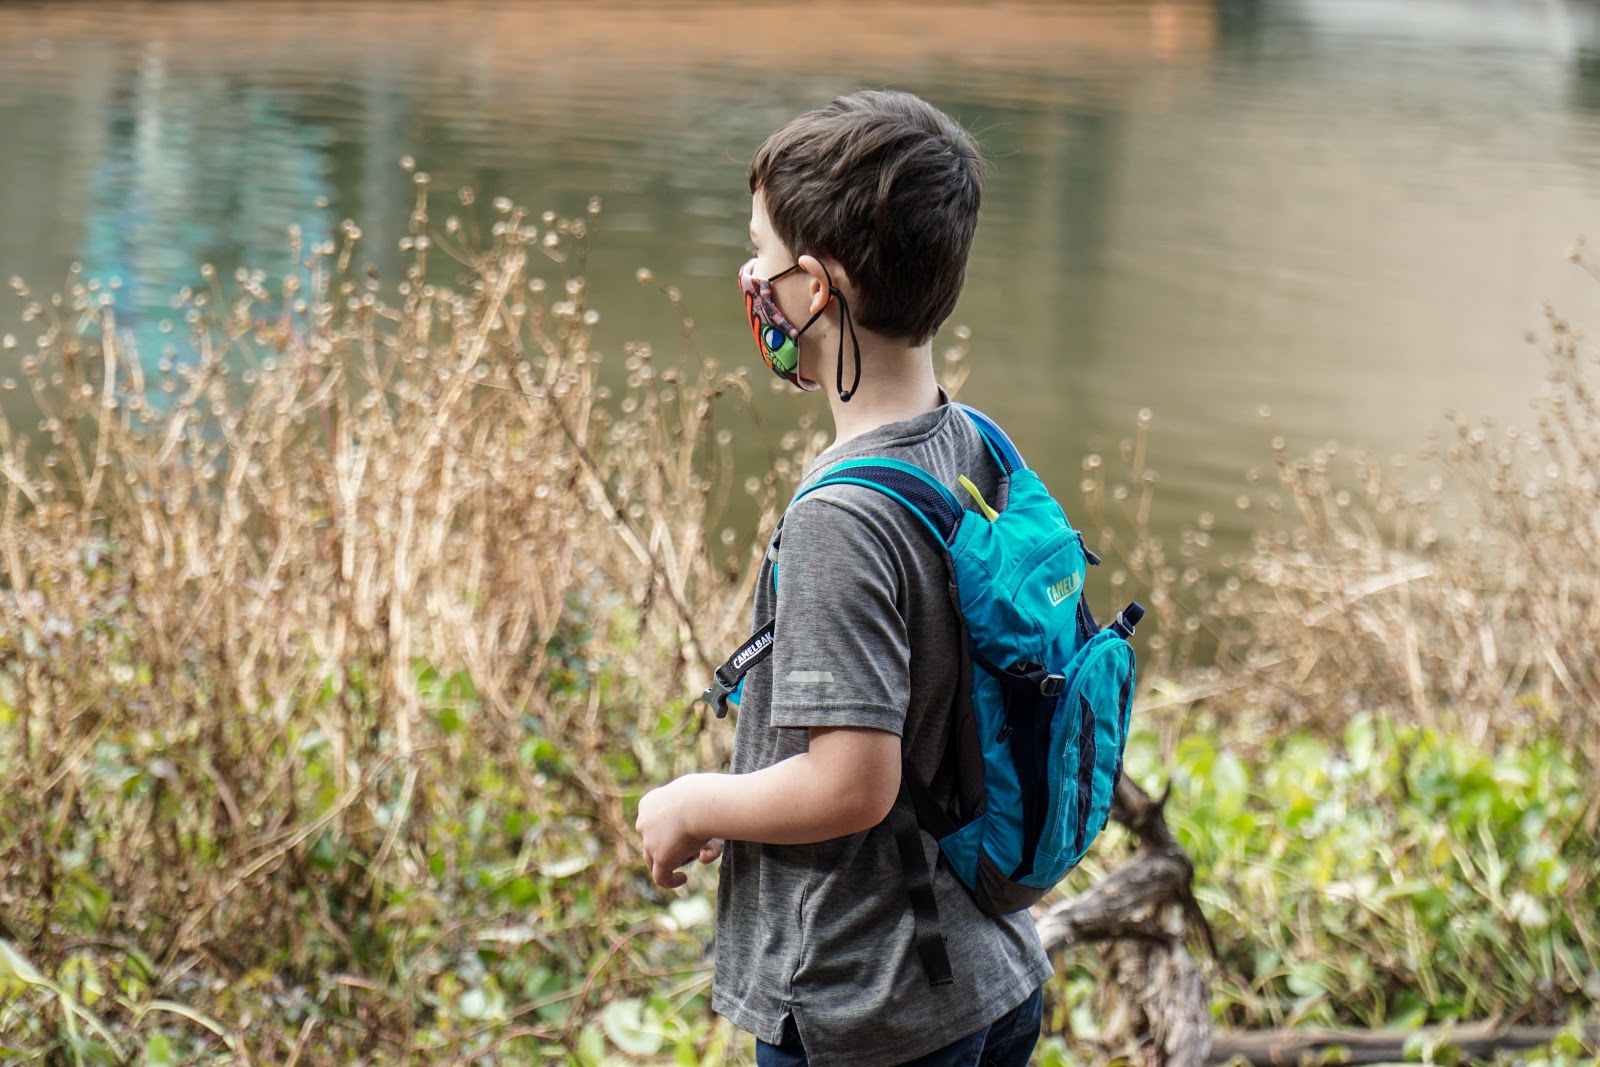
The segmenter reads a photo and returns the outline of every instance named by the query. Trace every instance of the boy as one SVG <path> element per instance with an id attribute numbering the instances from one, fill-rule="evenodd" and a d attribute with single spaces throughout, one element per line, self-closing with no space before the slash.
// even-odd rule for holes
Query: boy
<path id="1" fill-rule="evenodd" d="M 921 833 L 954 980 L 935 986 L 919 956 L 904 870 L 887 817 L 901 805 L 902 759 L 946 805 L 954 787 L 945 759 L 961 669 L 960 631 L 942 551 L 908 510 L 878 492 L 845 485 L 812 492 L 787 512 L 757 588 L 755 623 L 776 619 L 774 651 L 745 677 L 730 774 L 690 774 L 642 797 L 637 822 L 653 877 L 664 887 L 685 884 L 679 866 L 721 857 L 713 1007 L 757 1037 L 757 1064 L 976 1064 L 1022 1067 L 1038 1038 L 1041 984 L 1051 969 L 1027 912 L 997 918 L 983 914 Z M 999 472 L 972 422 L 947 401 L 933 373 L 932 338 L 960 295 L 979 207 L 981 161 L 969 135 L 943 113 L 909 93 L 861 92 L 799 117 L 768 138 L 750 165 L 752 258 L 739 278 L 762 357 L 778 375 L 809 391 L 827 384 L 837 438 L 807 473 L 802 488 L 841 460 L 864 456 L 897 458 L 926 469 L 955 491 L 962 474 L 999 507 Z"/>

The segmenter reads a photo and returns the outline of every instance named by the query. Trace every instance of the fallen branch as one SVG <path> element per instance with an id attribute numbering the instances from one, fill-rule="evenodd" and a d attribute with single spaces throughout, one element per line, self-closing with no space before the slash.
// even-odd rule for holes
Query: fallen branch
<path id="1" fill-rule="evenodd" d="M 1168 794 L 1155 801 L 1126 775 L 1118 780 L 1111 817 L 1140 838 L 1132 858 L 1079 897 L 1057 904 L 1035 920 L 1042 942 L 1050 952 L 1085 943 L 1112 942 L 1104 957 L 1120 999 L 1106 1033 L 1122 1035 L 1151 1052 L 1150 1062 L 1165 1067 L 1200 1067 L 1211 1053 L 1212 1031 L 1207 982 L 1186 949 L 1185 931 L 1197 929 L 1215 956 L 1214 938 L 1192 895 L 1193 865 L 1166 825 L 1163 810 Z"/>
<path id="2" fill-rule="evenodd" d="M 1350 1065 L 1387 1063 L 1406 1060 L 1409 1049 L 1415 1048 L 1418 1042 L 1455 1049 L 1468 1059 L 1491 1059 L 1497 1052 L 1532 1049 L 1548 1045 L 1564 1031 L 1559 1028 L 1513 1027 L 1498 1030 L 1491 1022 L 1388 1031 L 1281 1030 L 1261 1032 L 1216 1034 L 1212 1044 L 1210 1062 L 1219 1064 L 1241 1060 L 1255 1067 L 1273 1067 L 1311 1062 L 1330 1062 L 1330 1055 L 1340 1063 Z M 1600 1025 L 1590 1025 L 1586 1031 L 1586 1041 L 1600 1045 Z"/>
<path id="3" fill-rule="evenodd" d="M 1418 1047 L 1449 1047 L 1468 1060 L 1489 1060 L 1498 1053 L 1538 1048 L 1549 1044 L 1563 1033 L 1561 1028 L 1505 1027 L 1489 1022 L 1382 1031 L 1289 1030 L 1215 1033 L 1208 1008 L 1209 994 L 1205 979 L 1186 949 L 1186 933 L 1198 931 L 1215 959 L 1214 937 L 1192 894 L 1193 865 L 1166 824 L 1163 812 L 1167 794 L 1156 800 L 1125 776 L 1117 785 L 1111 816 L 1140 839 L 1132 857 L 1089 890 L 1035 917 L 1043 946 L 1052 953 L 1079 945 L 1105 942 L 1104 961 L 1114 995 L 1107 1006 L 1106 1043 L 1136 1045 L 1140 1060 L 1162 1067 L 1185 1067 L 1242 1062 L 1254 1067 L 1277 1067 L 1307 1063 L 1378 1064 L 1402 1061 Z M 1583 1039 L 1600 1051 L 1600 1022 L 1588 1025 Z"/>

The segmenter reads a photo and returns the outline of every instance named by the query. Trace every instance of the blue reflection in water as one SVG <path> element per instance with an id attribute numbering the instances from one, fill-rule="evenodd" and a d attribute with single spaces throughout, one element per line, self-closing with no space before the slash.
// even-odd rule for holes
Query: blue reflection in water
<path id="1" fill-rule="evenodd" d="M 317 205 L 329 186 L 328 133 L 319 125 L 303 123 L 280 94 L 232 76 L 187 77 L 180 87 L 167 81 L 164 62 L 151 56 L 117 88 L 107 110 L 108 136 L 104 155 L 91 177 L 92 198 L 82 253 L 86 280 L 121 285 L 115 297 L 119 333 L 136 347 L 142 366 L 151 371 L 168 350 L 181 358 L 192 350 L 186 325 L 173 307 L 182 288 L 205 286 L 199 265 L 212 264 L 232 292 L 231 274 L 238 268 L 266 271 L 269 292 L 292 266 L 288 228 L 299 225 L 307 247 L 331 236 L 331 218 Z M 272 314 L 274 309 L 260 308 L 258 318 Z"/>

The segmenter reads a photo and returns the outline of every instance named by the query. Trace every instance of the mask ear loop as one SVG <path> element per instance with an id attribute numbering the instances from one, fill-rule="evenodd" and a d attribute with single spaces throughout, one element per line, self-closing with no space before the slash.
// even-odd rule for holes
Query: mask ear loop
<path id="1" fill-rule="evenodd" d="M 842 404 L 849 402 L 859 389 L 862 372 L 860 349 L 848 303 L 841 291 L 831 283 L 831 275 L 824 263 L 823 268 L 828 281 L 830 294 L 839 301 L 844 326 L 849 332 L 855 359 L 855 375 L 851 389 L 846 391 L 843 386 L 844 329 L 841 330 L 838 351 L 836 358 L 836 390 Z"/>
<path id="2" fill-rule="evenodd" d="M 847 404 L 859 389 L 862 373 L 862 367 L 859 344 L 847 300 L 839 290 L 830 286 L 831 291 L 840 303 L 844 325 L 848 329 L 853 347 L 855 366 L 855 375 L 851 389 L 846 391 L 843 386 L 844 331 L 841 330 L 836 370 L 837 374 L 836 387 L 840 401 Z"/>
<path id="3" fill-rule="evenodd" d="M 840 304 L 842 321 L 850 336 L 855 360 L 855 373 L 852 387 L 847 392 L 843 385 L 844 330 L 841 330 L 836 365 L 836 390 L 841 402 L 848 403 L 859 389 L 862 373 L 860 348 L 848 302 L 840 290 L 831 284 L 831 274 L 824 265 L 823 269 L 829 285 L 829 292 Z M 811 316 L 795 335 L 795 339 L 804 333 L 827 311 L 825 306 Z M 799 268 L 797 264 L 770 280 L 773 280 Z"/>

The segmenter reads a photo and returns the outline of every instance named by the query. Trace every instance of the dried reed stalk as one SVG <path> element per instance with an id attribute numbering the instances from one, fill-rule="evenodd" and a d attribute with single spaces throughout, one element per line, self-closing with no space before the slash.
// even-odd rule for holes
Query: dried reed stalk
<path id="1" fill-rule="evenodd" d="M 265 277 L 240 273 L 234 299 L 218 285 L 182 296 L 187 335 L 150 380 L 104 289 L 74 281 L 64 298 L 42 301 L 14 282 L 41 337 L 20 362 L 42 420 L 37 435 L 0 419 L 0 762 L 9 776 L 0 807 L 0 934 L 46 966 L 81 945 L 81 925 L 64 921 L 74 892 L 94 895 L 102 941 L 148 959 L 163 984 L 190 970 L 237 977 L 257 967 L 317 968 L 331 942 L 355 974 L 368 967 L 354 931 L 366 921 L 411 922 L 382 910 L 395 887 L 436 885 L 429 868 L 472 802 L 463 786 L 491 767 L 535 817 L 510 852 L 527 869 L 546 837 L 536 815 L 553 785 L 523 747 L 531 737 L 558 743 L 601 851 L 631 861 L 622 798 L 650 765 L 672 751 L 651 740 L 663 711 L 681 716 L 677 757 L 715 763 L 727 734 L 698 731 L 684 700 L 741 632 L 762 546 L 711 546 L 730 494 L 729 426 L 748 415 L 745 374 L 661 370 L 642 344 L 613 367 L 594 349 L 581 269 L 587 220 L 534 219 L 497 201 L 490 246 L 477 252 L 430 232 L 426 176 L 419 175 L 410 269 L 390 295 L 359 266 L 360 229 L 346 223 L 338 241 L 294 250 L 298 267 L 269 293 Z M 787 483 L 777 474 L 754 485 L 754 528 L 768 528 Z M 440 253 L 455 258 L 461 284 L 438 283 Z M 404 1047 L 413 1013 L 408 1006 L 392 1039 Z"/>

